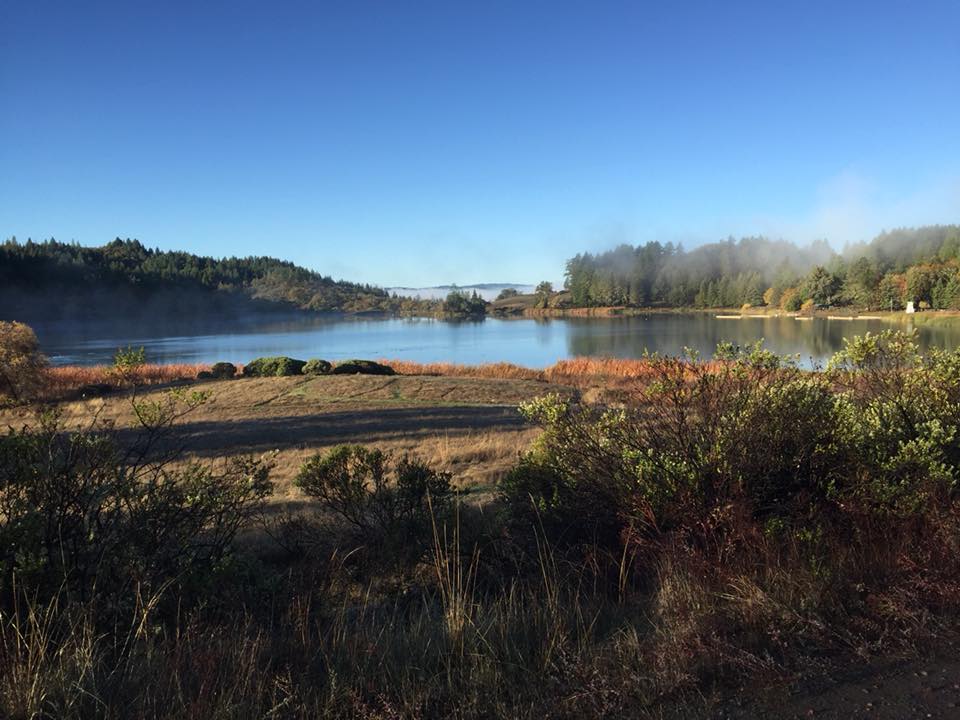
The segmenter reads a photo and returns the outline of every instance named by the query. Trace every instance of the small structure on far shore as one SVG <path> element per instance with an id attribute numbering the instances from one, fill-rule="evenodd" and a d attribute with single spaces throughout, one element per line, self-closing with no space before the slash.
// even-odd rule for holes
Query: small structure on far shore
<path id="1" fill-rule="evenodd" d="M 915 313 L 914 301 L 909 301 L 906 303 L 906 307 L 905 312 L 909 314 Z"/>

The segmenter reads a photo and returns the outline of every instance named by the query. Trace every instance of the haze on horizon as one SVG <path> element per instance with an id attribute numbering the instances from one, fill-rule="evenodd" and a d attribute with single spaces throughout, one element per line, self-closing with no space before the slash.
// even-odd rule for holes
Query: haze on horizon
<path id="1" fill-rule="evenodd" d="M 761 234 L 805 243 L 824 237 L 837 249 L 892 227 L 957 222 L 960 205 L 960 40 L 960 5 L 954 2 L 689 3 L 681 7 L 623 3 L 227 3 L 39 3 L 6 3 L 0 11 L 5 40 L 0 46 L 0 163 L 0 236 L 102 244 L 117 236 L 137 238 L 149 246 L 214 255 L 273 255 L 352 281 L 413 288 L 448 283 L 561 281 L 564 260 L 576 253 L 653 240 L 681 242 L 688 248 L 725 237 Z"/>

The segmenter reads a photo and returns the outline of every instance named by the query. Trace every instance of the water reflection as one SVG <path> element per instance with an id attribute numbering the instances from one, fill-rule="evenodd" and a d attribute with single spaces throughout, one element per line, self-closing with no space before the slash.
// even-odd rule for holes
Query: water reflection
<path id="1" fill-rule="evenodd" d="M 569 349 L 570 355 L 606 355 L 618 357 L 638 357 L 646 350 L 668 355 L 677 355 L 687 347 L 709 357 L 720 342 L 730 342 L 743 346 L 763 339 L 766 347 L 780 354 L 798 355 L 806 365 L 824 361 L 843 345 L 843 338 L 881 330 L 891 326 L 879 321 L 861 320 L 832 320 L 821 318 L 800 320 L 790 317 L 763 317 L 734 319 L 721 319 L 705 314 L 688 315 L 659 314 L 637 317 L 611 319 L 605 333 L 600 330 L 597 319 L 570 320 Z M 937 332 L 926 328 L 920 332 L 925 346 L 946 347 L 949 343 L 946 331 Z M 956 346 L 957 334 L 954 330 L 952 341 Z"/>
<path id="2" fill-rule="evenodd" d="M 656 314 L 624 318 L 523 319 L 452 323 L 428 318 L 402 318 L 312 317 L 306 316 L 255 318 L 228 327 L 172 323 L 168 318 L 159 326 L 111 324 L 40 324 L 36 327 L 42 346 L 55 364 L 107 364 L 118 346 L 143 345 L 151 362 L 244 362 L 256 356 L 281 354 L 304 358 L 319 357 L 336 360 L 352 357 L 395 358 L 424 362 L 444 361 L 470 364 L 502 361 L 543 368 L 561 358 L 583 355 L 638 357 L 646 351 L 675 355 L 687 347 L 709 356 L 720 341 L 745 345 L 763 338 L 767 347 L 781 354 L 799 354 L 804 365 L 821 364 L 842 346 L 843 338 L 896 326 L 879 321 L 777 318 L 772 317 L 723 320 L 708 314 Z M 919 333 L 922 346 L 952 349 L 960 345 L 960 325 L 920 325 Z"/>

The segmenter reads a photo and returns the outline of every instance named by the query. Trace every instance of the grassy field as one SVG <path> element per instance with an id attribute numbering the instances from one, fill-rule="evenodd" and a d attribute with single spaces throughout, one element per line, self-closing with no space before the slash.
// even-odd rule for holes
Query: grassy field
<path id="1" fill-rule="evenodd" d="M 364 375 L 279 377 L 190 382 L 189 388 L 211 393 L 209 399 L 179 425 L 176 442 L 181 443 L 184 459 L 222 460 L 236 455 L 276 452 L 273 473 L 277 502 L 299 500 L 299 493 L 289 484 L 303 460 L 315 453 L 338 444 L 354 443 L 412 455 L 440 469 L 453 473 L 460 488 L 481 497 L 515 462 L 536 435 L 536 430 L 524 422 L 516 408 L 520 403 L 551 391 L 573 396 L 573 388 L 541 380 L 438 375 L 380 377 Z M 159 384 L 88 399 L 65 400 L 57 404 L 66 427 L 84 426 L 94 417 L 122 431 L 131 431 L 137 423 L 131 400 L 161 398 L 170 385 Z M 0 409 L 0 425 L 20 427 L 36 421 L 33 407 Z M 468 374 L 470 370 L 453 366 L 428 366 L 425 371 Z M 101 375 L 95 371 L 82 374 L 86 381 L 99 381 Z M 149 372 L 146 378 L 165 377 L 162 372 Z"/>

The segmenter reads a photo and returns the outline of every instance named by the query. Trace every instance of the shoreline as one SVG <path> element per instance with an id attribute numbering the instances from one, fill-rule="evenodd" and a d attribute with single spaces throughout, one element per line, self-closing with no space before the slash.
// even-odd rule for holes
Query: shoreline
<path id="1" fill-rule="evenodd" d="M 501 313 L 492 313 L 487 316 L 499 319 L 547 317 L 545 318 L 584 317 L 606 318 L 615 317 L 633 317 L 651 315 L 710 315 L 722 319 L 781 318 L 823 319 L 848 321 L 863 320 L 894 322 L 960 322 L 960 310 L 927 310 L 910 313 L 903 311 L 865 310 L 861 311 L 842 308 L 819 309 L 811 313 L 752 307 L 747 309 L 726 307 L 704 308 L 686 308 L 606 306 L 585 308 L 524 308 L 521 312 Z"/>

